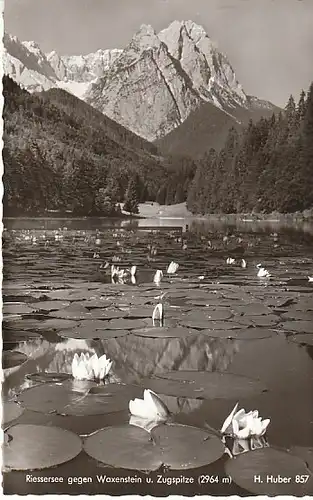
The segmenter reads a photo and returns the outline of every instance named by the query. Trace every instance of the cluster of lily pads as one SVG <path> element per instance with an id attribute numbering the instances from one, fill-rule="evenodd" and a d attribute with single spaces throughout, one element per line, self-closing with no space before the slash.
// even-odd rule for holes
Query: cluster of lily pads
<path id="1" fill-rule="evenodd" d="M 261 418 L 256 410 L 246 411 L 235 406 L 218 430 L 208 430 L 175 423 L 174 416 L 166 399 L 158 394 L 194 398 L 201 403 L 202 399 L 229 398 L 235 399 L 263 391 L 263 385 L 247 378 L 226 373 L 181 371 L 164 373 L 156 377 L 146 378 L 135 388 L 129 385 L 107 383 L 114 364 L 107 356 L 76 352 L 72 360 L 72 375 L 74 379 L 66 378 L 68 374 L 50 374 L 50 383 L 45 383 L 23 390 L 18 396 L 14 407 L 28 409 L 66 418 L 70 416 L 98 415 L 118 411 L 126 411 L 128 402 L 129 424 L 109 426 L 81 438 L 73 433 L 56 427 L 16 424 L 11 423 L 5 434 L 4 463 L 8 470 L 22 470 L 48 467 L 70 460 L 83 449 L 92 457 L 107 465 L 138 470 L 157 470 L 161 465 L 174 469 L 186 469 L 207 465 L 221 458 L 226 451 L 230 456 L 224 467 L 238 485 L 254 493 L 285 492 L 289 494 L 303 494 L 311 491 L 294 485 L 277 485 L 253 483 L 253 474 L 272 472 L 307 474 L 309 470 L 307 454 L 304 460 L 295 455 L 268 446 L 266 433 L 270 420 Z M 260 303 L 236 305 L 236 325 L 233 321 L 224 322 L 233 315 L 226 308 L 217 310 L 206 307 L 214 302 L 214 295 L 207 290 L 189 297 L 189 306 L 200 305 L 205 314 L 188 310 L 177 328 L 164 328 L 164 294 L 160 295 L 152 314 L 152 329 L 130 318 L 146 317 L 147 313 L 151 322 L 151 307 L 131 311 L 124 322 L 125 314 L 118 309 L 110 312 L 84 310 L 82 305 L 75 307 L 67 305 L 55 309 L 47 321 L 69 321 L 61 336 L 68 338 L 102 338 L 116 338 L 130 332 L 125 327 L 141 338 L 172 337 L 181 339 L 184 335 L 206 333 L 211 337 L 229 338 L 229 328 L 237 328 L 231 331 L 231 338 L 265 338 L 274 334 L 262 326 L 276 324 L 269 308 Z M 124 269 L 113 264 L 109 271 L 115 276 L 114 283 L 123 284 L 123 279 L 127 277 L 135 284 L 137 266 Z M 160 285 L 164 272 L 159 268 L 152 277 L 155 284 Z M 292 333 L 303 327 L 303 321 L 289 321 Z M 76 327 L 68 318 L 70 313 L 70 319 L 92 321 L 92 331 L 91 324 L 80 324 Z M 171 262 L 167 269 L 168 274 L 175 274 L 179 264 Z M 177 289 L 172 295 L 175 299 L 186 296 L 186 291 Z M 90 297 L 83 305 L 99 303 L 100 299 Z M 33 381 L 40 381 L 40 372 L 28 377 Z M 40 307 L 49 311 L 49 301 L 42 301 Z M 83 291 L 76 295 L 76 300 L 87 299 Z M 39 462 L 37 457 L 42 457 L 40 449 L 44 450 L 45 462 Z M 251 477 L 244 477 L 243 470 L 251 470 Z M 215 295 L 215 304 L 220 304 L 223 298 Z M 42 321 L 42 331 L 48 330 L 48 324 Z M 262 268 L 266 279 L 268 272 L 260 264 L 258 274 Z M 248 264 L 242 260 L 241 267 L 245 268 Z M 57 293 L 52 298 L 61 301 Z M 188 292 L 193 284 L 187 283 Z M 103 306 L 113 304 L 108 300 Z M 103 320 L 110 320 L 106 327 Z M 150 296 L 154 298 L 155 289 Z"/>

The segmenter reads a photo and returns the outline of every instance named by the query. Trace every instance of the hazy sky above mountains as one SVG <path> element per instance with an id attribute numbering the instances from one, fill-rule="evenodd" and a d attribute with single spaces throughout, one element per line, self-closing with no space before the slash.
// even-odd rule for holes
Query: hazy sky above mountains
<path id="1" fill-rule="evenodd" d="M 142 24 L 151 24 L 157 32 L 166 27 L 175 19 L 182 20 L 190 19 L 204 27 L 210 37 L 218 43 L 219 49 L 227 55 L 235 71 L 238 79 L 246 92 L 271 101 L 276 104 L 283 106 L 291 92 L 297 99 L 302 87 L 306 90 L 313 79 L 313 0 L 5 0 L 5 30 L 23 40 L 35 40 L 45 52 L 55 50 L 61 54 L 85 54 L 101 48 L 123 48 Z"/>

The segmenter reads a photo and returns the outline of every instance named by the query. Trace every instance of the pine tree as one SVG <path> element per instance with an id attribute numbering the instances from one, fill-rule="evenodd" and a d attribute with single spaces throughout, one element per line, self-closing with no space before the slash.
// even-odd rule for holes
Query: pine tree
<path id="1" fill-rule="evenodd" d="M 313 83 L 312 83 L 309 90 L 306 105 L 307 108 L 303 123 L 302 138 L 302 146 L 300 158 L 300 171 L 301 179 L 303 183 L 302 196 L 303 209 L 310 208 L 313 206 Z"/>
<path id="2" fill-rule="evenodd" d="M 124 205 L 124 211 L 126 211 L 130 213 L 137 214 L 139 213 L 139 206 L 138 187 L 137 180 L 136 176 L 132 176 L 129 180 L 125 196 Z"/>

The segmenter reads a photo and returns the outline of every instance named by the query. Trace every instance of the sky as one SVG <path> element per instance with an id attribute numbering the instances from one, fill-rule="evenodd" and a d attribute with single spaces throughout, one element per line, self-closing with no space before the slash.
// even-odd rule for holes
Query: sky
<path id="1" fill-rule="evenodd" d="M 313 78 L 313 0 L 5 0 L 5 30 L 23 40 L 35 40 L 46 53 L 54 49 L 60 54 L 87 54 L 101 48 L 124 48 L 142 24 L 151 24 L 156 31 L 166 28 L 174 19 L 183 20 L 190 19 L 203 26 L 210 37 L 217 42 L 219 49 L 226 54 L 236 73 L 237 78 L 247 93 L 270 101 L 279 106 L 284 106 L 292 93 L 297 100 L 301 89 L 307 90 Z"/>

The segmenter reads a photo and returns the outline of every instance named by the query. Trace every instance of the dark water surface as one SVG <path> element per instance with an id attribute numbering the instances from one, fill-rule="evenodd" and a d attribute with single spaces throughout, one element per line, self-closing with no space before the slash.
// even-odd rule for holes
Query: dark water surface
<path id="1" fill-rule="evenodd" d="M 262 389 L 246 393 L 231 385 L 213 397 L 198 398 L 196 394 L 175 394 L 175 389 L 156 390 L 174 415 L 174 421 L 191 426 L 219 429 L 236 402 L 248 411 L 258 408 L 262 417 L 272 419 L 266 436 L 271 447 L 286 450 L 302 446 L 307 454 L 313 451 L 313 284 L 307 278 L 313 275 L 313 225 L 297 226 L 268 222 L 244 222 L 233 224 L 176 219 L 141 221 L 123 221 L 103 219 L 35 219 L 11 219 L 4 222 L 3 245 L 3 362 L 4 368 L 3 398 L 12 413 L 5 418 L 5 427 L 21 424 L 45 425 L 50 428 L 58 427 L 85 436 L 105 427 L 123 425 L 129 423 L 128 402 L 132 395 L 118 396 L 119 406 L 113 400 L 112 412 L 100 412 L 98 399 L 67 414 L 55 410 L 45 391 L 51 382 L 63 387 L 71 381 L 31 379 L 26 376 L 38 372 L 71 374 L 71 363 L 75 352 L 106 353 L 113 363 L 109 382 L 138 385 L 141 392 L 151 379 L 172 371 L 216 372 L 243 376 L 262 384 Z M 55 467 L 31 471 L 9 471 L 4 473 L 4 494 L 82 493 L 166 495 L 170 494 L 249 495 L 249 490 L 223 481 L 227 456 L 208 466 L 180 471 L 162 470 L 162 483 L 157 483 L 157 474 L 109 467 L 81 451 L 75 458 Z M 191 334 L 171 338 L 142 336 L 139 331 L 152 325 L 151 315 L 160 295 L 165 292 L 165 326 L 177 329 L 189 328 Z M 106 260 L 124 268 L 137 265 L 136 282 L 112 283 L 108 271 L 100 267 Z M 105 320 L 107 329 L 120 332 L 116 337 L 102 339 L 92 334 L 94 323 L 84 323 L 89 313 L 94 321 Z M 23 391 L 42 383 L 45 392 L 23 410 Z M 26 475 L 64 478 L 63 483 L 33 483 Z M 169 478 L 182 476 L 196 480 L 193 484 L 167 485 Z M 261 262 L 272 275 L 270 279 L 258 279 L 256 266 Z M 97 475 L 129 478 L 129 482 L 98 482 Z M 219 482 L 204 484 L 198 481 L 201 474 L 219 477 Z M 180 264 L 176 275 L 166 275 L 167 266 L 172 260 Z M 156 269 L 162 269 L 165 275 L 159 287 L 152 282 Z M 74 478 L 85 477 L 88 482 L 80 485 Z M 66 317 L 61 311 L 70 305 L 72 309 Z M 228 257 L 236 259 L 233 265 L 225 264 Z M 247 268 L 240 267 L 242 257 L 247 261 Z M 289 494 L 297 494 L 295 484 Z M 146 477 L 151 477 L 154 483 L 146 483 Z M 155 225 L 155 231 L 143 227 Z M 71 335 L 77 328 L 80 333 Z M 85 337 L 80 326 L 84 325 Z"/>

